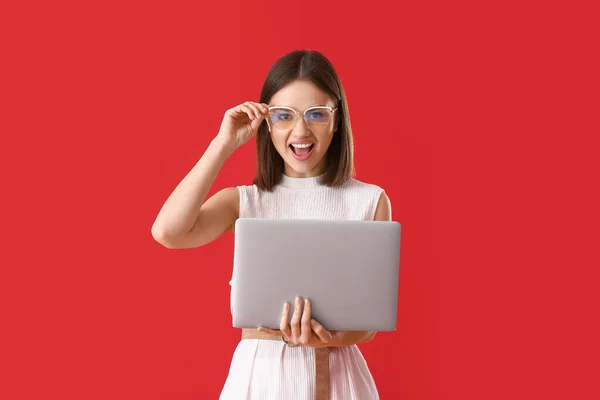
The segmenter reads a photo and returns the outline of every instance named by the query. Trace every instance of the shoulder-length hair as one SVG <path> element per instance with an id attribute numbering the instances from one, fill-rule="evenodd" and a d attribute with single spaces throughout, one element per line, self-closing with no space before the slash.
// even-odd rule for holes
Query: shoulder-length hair
<path id="1" fill-rule="evenodd" d="M 337 186 L 341 185 L 354 175 L 354 147 L 347 102 L 344 90 L 340 80 L 331 62 L 319 52 L 311 50 L 296 50 L 285 55 L 278 59 L 269 70 L 262 87 L 260 98 L 260 103 L 268 104 L 275 93 L 293 81 L 298 80 L 308 80 L 325 92 L 335 101 L 338 108 L 336 120 L 337 126 L 333 135 L 331 143 L 326 154 L 326 168 L 323 178 L 322 183 L 329 186 Z M 281 181 L 284 169 L 284 161 L 273 145 L 266 120 L 259 127 L 256 140 L 257 152 L 257 171 L 253 183 L 257 185 L 259 189 L 270 191 Z"/>

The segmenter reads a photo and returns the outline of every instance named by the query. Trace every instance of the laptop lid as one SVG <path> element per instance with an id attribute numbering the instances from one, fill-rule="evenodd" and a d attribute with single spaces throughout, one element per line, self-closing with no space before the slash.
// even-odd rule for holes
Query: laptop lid
<path id="1" fill-rule="evenodd" d="M 350 330 L 391 331 L 396 330 L 399 274 L 401 224 L 392 221 L 275 219 L 240 218 L 236 222 L 234 242 L 234 262 L 232 278 L 231 307 L 234 328 L 254 328 L 261 326 L 272 329 L 279 329 L 284 301 L 292 305 L 290 318 L 292 313 L 295 297 L 310 298 L 312 303 L 312 317 L 318 321 L 328 330 Z"/>

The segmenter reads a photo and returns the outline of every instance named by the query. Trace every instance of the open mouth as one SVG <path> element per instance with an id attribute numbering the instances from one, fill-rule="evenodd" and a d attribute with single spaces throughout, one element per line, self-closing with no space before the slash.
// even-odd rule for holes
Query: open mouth
<path id="1" fill-rule="evenodd" d="M 313 143 L 305 143 L 301 144 L 290 144 L 290 146 L 289 146 L 293 153 L 295 158 L 299 160 L 303 160 L 308 158 L 312 152 L 314 145 Z"/>

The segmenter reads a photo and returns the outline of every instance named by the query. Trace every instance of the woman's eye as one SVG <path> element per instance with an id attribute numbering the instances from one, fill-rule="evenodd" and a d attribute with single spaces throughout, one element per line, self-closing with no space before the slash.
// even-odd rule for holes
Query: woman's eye
<path id="1" fill-rule="evenodd" d="M 279 114 L 275 117 L 277 117 L 277 119 L 286 120 L 290 119 L 292 117 L 291 114 Z"/>
<path id="2" fill-rule="evenodd" d="M 308 116 L 309 119 L 319 119 L 324 117 L 323 113 L 319 112 L 311 112 Z"/>

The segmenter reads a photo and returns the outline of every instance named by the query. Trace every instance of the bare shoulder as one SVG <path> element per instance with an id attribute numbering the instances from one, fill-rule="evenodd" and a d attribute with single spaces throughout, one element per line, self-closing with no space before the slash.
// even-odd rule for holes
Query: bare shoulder
<path id="1" fill-rule="evenodd" d="M 219 196 L 220 199 L 224 201 L 230 205 L 234 206 L 237 208 L 240 206 L 238 205 L 239 199 L 239 188 L 235 187 L 227 187 L 222 189 L 217 192 L 214 196 Z"/>
<path id="2" fill-rule="evenodd" d="M 219 214 L 225 217 L 228 222 L 228 226 L 226 230 L 233 230 L 236 221 L 239 215 L 239 204 L 240 198 L 239 189 L 236 187 L 226 187 L 215 193 L 202 207 L 203 211 L 210 210 L 222 210 Z"/>
<path id="3" fill-rule="evenodd" d="M 234 186 L 222 189 L 217 192 L 208 199 L 201 207 L 194 228 L 202 236 L 208 237 L 211 241 L 228 231 L 232 231 L 239 214 L 239 206 L 240 196 L 238 188 Z"/>
<path id="4" fill-rule="evenodd" d="M 392 217 L 392 209 L 391 202 L 385 190 L 381 187 L 375 184 L 366 182 L 352 178 L 346 182 L 347 188 L 352 188 L 361 192 L 365 193 L 369 196 L 377 196 L 377 204 L 373 219 L 379 221 L 391 221 Z"/>
<path id="5" fill-rule="evenodd" d="M 239 191 L 237 187 L 227 187 L 218 191 L 208 199 L 205 203 L 206 205 L 210 202 L 217 202 L 223 205 L 231 206 L 232 207 L 239 208 L 238 204 L 239 200 Z"/>
<path id="6" fill-rule="evenodd" d="M 379 221 L 392 221 L 392 209 L 390 200 L 384 189 L 383 189 L 379 198 L 375 213 L 374 220 Z"/>

